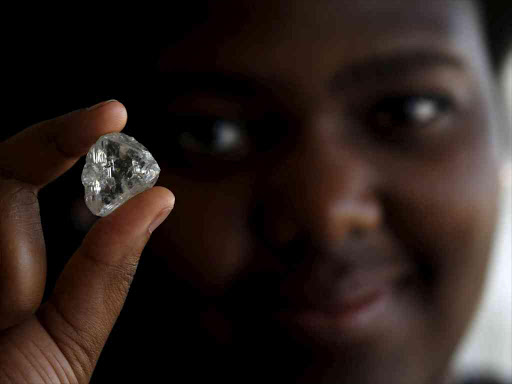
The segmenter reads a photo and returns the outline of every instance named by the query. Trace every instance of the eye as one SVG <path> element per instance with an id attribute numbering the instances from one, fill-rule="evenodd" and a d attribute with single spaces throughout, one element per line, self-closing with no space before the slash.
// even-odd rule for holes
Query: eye
<path id="1" fill-rule="evenodd" d="M 369 112 L 369 126 L 377 133 L 381 135 L 390 135 L 395 137 L 397 133 L 404 135 L 410 135 L 419 134 L 418 130 L 422 130 L 433 125 L 450 112 L 453 108 L 453 104 L 448 96 L 442 95 L 400 95 L 385 98 L 374 105 Z"/>
<path id="2" fill-rule="evenodd" d="M 246 154 L 248 150 L 248 139 L 243 124 L 239 122 L 211 116 L 187 116 L 175 118 L 174 128 L 177 134 L 177 138 L 179 145 L 183 150 L 195 153 L 231 158 L 238 158 Z"/>

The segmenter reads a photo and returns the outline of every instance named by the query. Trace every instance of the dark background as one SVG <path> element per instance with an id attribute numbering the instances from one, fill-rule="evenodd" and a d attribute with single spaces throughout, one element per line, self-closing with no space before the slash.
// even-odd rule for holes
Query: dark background
<path id="1" fill-rule="evenodd" d="M 74 36 L 72 45 L 64 41 L 64 32 L 62 38 L 24 40 L 3 48 L 3 61 L 0 66 L 3 75 L 2 88 L 4 95 L 2 124 L 0 130 L 0 141 L 33 124 L 109 99 L 118 99 L 128 110 L 128 120 L 125 131 L 139 139 L 136 130 L 165 137 L 163 131 L 156 126 L 151 107 L 153 101 L 159 99 L 155 83 L 155 65 L 159 50 L 157 43 L 146 38 L 132 38 L 106 35 L 88 40 Z M 179 354 L 183 361 L 192 361 L 194 341 L 190 340 L 190 351 L 174 351 L 169 338 L 190 337 L 179 333 L 179 321 L 188 322 L 192 320 L 183 318 L 177 322 L 173 320 L 173 326 L 177 331 L 165 337 L 159 334 L 159 330 L 166 328 L 174 314 L 165 307 L 168 300 L 178 307 L 185 308 L 187 304 L 185 291 L 169 293 L 171 277 L 166 267 L 145 251 L 125 305 L 97 364 L 92 383 L 120 382 L 137 382 L 137 377 L 146 376 L 141 382 L 160 382 L 164 378 L 152 376 L 162 373 L 162 364 L 168 365 L 175 354 Z M 41 216 L 47 251 L 47 286 L 43 300 L 47 300 L 63 267 L 80 244 L 86 232 L 95 219 L 85 208 L 83 188 L 80 177 L 85 161 L 83 156 L 72 169 L 40 191 L 39 195 Z M 148 372 L 147 365 L 156 367 Z M 162 309 L 162 296 L 166 301 Z"/>
<path id="2" fill-rule="evenodd" d="M 149 81 L 155 62 L 148 46 L 145 52 L 135 48 L 135 43 L 119 41 L 114 44 L 107 39 L 100 42 L 77 41 L 71 46 L 61 40 L 28 41 L 4 51 L 4 62 L 2 66 L 4 95 L 8 95 L 3 106 L 4 117 L 0 133 L 0 141 L 29 126 L 44 120 L 50 119 L 80 108 L 85 108 L 103 100 L 116 99 L 123 103 L 129 112 L 127 128 L 138 120 L 143 121 L 143 104 L 136 100 L 150 100 Z M 79 178 L 85 161 L 83 156 L 74 167 L 64 175 L 40 191 L 40 207 L 48 254 L 48 282 L 50 287 L 54 276 L 62 269 L 57 264 L 64 263 L 80 243 L 87 227 L 73 219 L 73 213 L 82 212 L 79 206 L 83 196 L 83 187 Z M 91 222 L 91 217 L 85 216 L 85 223 Z"/>
<path id="3" fill-rule="evenodd" d="M 104 13 L 100 6 L 85 12 L 93 4 L 83 4 L 84 9 L 66 10 L 59 9 L 51 18 L 32 9 L 32 18 L 39 19 L 35 25 L 21 13 L 14 18 L 13 26 L 1 27 L 2 41 L 0 66 L 3 97 L 0 141 L 33 124 L 109 99 L 116 99 L 124 104 L 128 112 L 127 133 L 143 129 L 148 133 L 165 137 L 164 131 L 155 126 L 151 105 L 159 100 L 155 67 L 162 43 L 157 38 L 179 38 L 181 30 L 175 23 L 179 18 L 187 19 L 178 9 L 154 19 L 153 23 L 166 22 L 165 26 L 157 25 L 148 30 L 142 14 L 140 18 L 124 19 L 120 13 L 116 15 L 116 23 L 109 25 L 92 17 L 84 21 L 86 14 Z M 171 308 L 187 308 L 189 295 L 186 291 L 172 292 L 172 274 L 145 250 L 121 315 L 109 338 L 95 370 L 91 383 L 126 382 L 168 382 L 167 378 L 160 375 L 168 369 L 171 377 L 178 367 L 181 373 L 188 372 L 184 362 L 189 362 L 190 378 L 200 375 L 197 368 L 193 366 L 194 354 L 209 352 L 196 350 L 201 335 L 180 334 L 180 324 L 194 321 L 181 314 L 179 320 Z M 62 268 L 80 244 L 93 218 L 89 216 L 77 221 L 77 215 L 83 213 L 83 187 L 79 178 L 85 161 L 83 157 L 70 171 L 40 191 L 40 208 L 47 249 L 48 271 L 44 301 L 48 297 Z M 501 30 L 512 27 L 512 23 L 491 22 L 488 26 L 495 26 L 493 36 L 506 36 Z M 171 324 L 176 331 L 164 337 L 157 330 L 167 328 Z M 205 17 L 205 12 L 192 12 L 197 23 Z M 212 366 L 198 368 L 207 377 L 214 364 L 212 360 Z M 12 14 L 4 10 L 3 17 L 13 22 Z M 503 39 L 492 37 L 493 45 L 501 45 Z M 175 350 L 174 345 L 188 345 L 188 349 Z M 492 14 L 504 18 L 505 13 L 496 11 Z M 79 21 L 74 17 L 80 14 L 83 18 Z M 133 135 L 144 143 L 138 134 Z M 138 379 L 143 375 L 147 377 L 143 380 Z"/>

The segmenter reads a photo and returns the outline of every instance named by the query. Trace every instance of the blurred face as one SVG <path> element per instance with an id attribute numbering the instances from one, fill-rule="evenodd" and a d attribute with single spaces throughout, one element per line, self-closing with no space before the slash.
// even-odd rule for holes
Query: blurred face
<path id="1" fill-rule="evenodd" d="M 328 0 L 268 1 L 217 2 L 206 21 L 162 53 L 158 65 L 162 94 L 159 124 L 170 140 L 141 139 L 163 166 L 159 182 L 176 194 L 176 206 L 171 218 L 152 235 L 151 251 L 168 263 L 170 273 L 191 284 L 200 304 L 198 316 L 218 351 L 218 371 L 239 369 L 243 374 L 293 382 L 424 383 L 441 380 L 451 355 L 472 314 L 479 297 L 495 221 L 497 193 L 497 166 L 491 98 L 492 80 L 476 9 L 469 1 L 391 1 L 381 2 Z"/>

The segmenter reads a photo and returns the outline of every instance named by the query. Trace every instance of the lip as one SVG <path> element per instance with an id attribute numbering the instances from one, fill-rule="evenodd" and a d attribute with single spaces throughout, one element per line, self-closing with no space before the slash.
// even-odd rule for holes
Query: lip
<path id="1" fill-rule="evenodd" d="M 305 304 L 296 306 L 288 310 L 279 312 L 278 319 L 300 333 L 318 340 L 324 341 L 329 344 L 336 341 L 352 341 L 380 333 L 384 334 L 391 329 L 400 312 L 400 306 L 399 295 L 402 290 L 397 288 L 406 275 L 404 268 L 392 268 L 384 270 L 351 273 L 330 286 L 330 289 L 320 287 L 314 283 L 306 283 L 304 290 L 306 294 Z"/>
<path id="2" fill-rule="evenodd" d="M 336 307 L 336 309 L 330 308 L 326 310 L 320 309 L 313 309 L 295 310 L 282 315 L 283 318 L 297 326 L 307 333 L 312 334 L 323 332 L 335 333 L 339 336 L 343 338 L 358 336 L 368 333 L 376 327 L 384 315 L 391 299 L 391 293 L 389 288 L 382 288 L 381 290 L 375 291 L 350 302 Z"/>

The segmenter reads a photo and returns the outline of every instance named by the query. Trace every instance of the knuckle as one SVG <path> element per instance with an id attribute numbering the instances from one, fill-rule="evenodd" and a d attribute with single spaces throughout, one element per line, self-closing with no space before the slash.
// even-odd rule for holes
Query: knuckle
<path id="1" fill-rule="evenodd" d="M 108 271 L 107 276 L 107 287 L 112 293 L 116 293 L 124 297 L 126 295 L 135 275 L 137 267 L 138 262 L 127 262 L 122 262 L 122 265 L 111 266 Z"/>
<path id="2" fill-rule="evenodd" d="M 39 214 L 39 208 L 37 192 L 34 188 L 28 184 L 12 180 L 3 180 L 0 184 L 0 209 L 3 216 L 7 215 L 12 218 L 25 218 L 29 212 L 32 216 L 35 213 Z"/>
<path id="3" fill-rule="evenodd" d="M 105 308 L 117 308 L 121 306 L 127 295 L 137 269 L 141 252 L 135 247 L 128 245 L 113 247 L 108 248 L 122 257 L 109 257 L 105 253 L 109 251 L 101 246 L 102 242 L 95 242 L 92 244 L 88 244 L 85 252 L 85 256 L 94 266 L 94 268 L 101 271 L 102 281 L 104 292 Z"/>
<path id="4" fill-rule="evenodd" d="M 141 252 L 130 246 L 119 246 L 114 248 L 111 253 L 119 254 L 123 256 L 112 257 L 108 258 L 108 251 L 100 245 L 87 246 L 86 257 L 100 269 L 106 271 L 105 275 L 111 280 L 116 280 L 120 279 L 129 282 L 131 281 L 136 271 Z M 112 249 L 110 246 L 108 249 Z"/>
<path id="5" fill-rule="evenodd" d="M 104 302 L 103 304 L 107 311 L 115 311 L 115 316 L 122 306 L 127 296 L 137 268 L 137 263 L 127 263 L 122 266 L 110 268 L 104 280 Z"/>
<path id="6" fill-rule="evenodd" d="M 59 349 L 66 358 L 72 368 L 73 374 L 79 384 L 87 382 L 91 376 L 96 364 L 97 357 L 101 351 L 102 345 L 101 341 L 96 337 L 97 331 L 93 328 L 96 327 L 88 322 L 82 322 L 78 325 L 66 316 L 63 311 L 60 311 L 57 305 L 50 300 L 44 306 L 43 315 L 39 314 L 39 319 L 42 325 L 55 341 Z"/>
<path id="7" fill-rule="evenodd" d="M 130 284 L 136 271 L 141 253 L 142 245 L 135 243 L 127 243 L 121 239 L 116 240 L 116 236 L 109 236 L 108 233 L 104 232 L 96 236 L 86 239 L 84 243 L 86 257 L 94 263 L 100 268 L 106 271 L 105 275 L 109 281 L 121 281 L 128 285 Z"/>
<path id="8" fill-rule="evenodd" d="M 15 298 L 9 298 L 0 302 L 0 329 L 6 329 L 18 324 L 20 324 L 30 318 L 35 313 L 39 306 L 40 302 L 40 298 L 32 298 L 26 299 L 17 292 L 15 291 L 17 294 Z M 7 291 L 4 289 L 0 289 L 1 297 L 5 298 L 7 294 L 1 291 Z"/>

